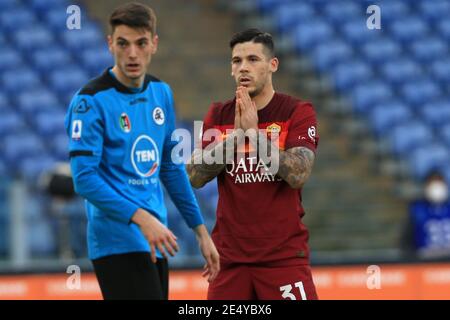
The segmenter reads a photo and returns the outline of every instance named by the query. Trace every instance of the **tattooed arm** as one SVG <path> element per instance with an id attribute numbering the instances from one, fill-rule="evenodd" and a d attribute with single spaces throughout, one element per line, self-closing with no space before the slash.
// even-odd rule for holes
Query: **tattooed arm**
<path id="1" fill-rule="evenodd" d="M 186 168 L 191 184 L 195 188 L 200 188 L 220 174 L 225 167 L 227 162 L 226 160 L 234 155 L 235 135 L 230 133 L 224 141 L 217 144 L 213 147 L 205 150 L 199 149 L 195 149 L 191 157 L 190 163 L 187 164 Z M 222 155 L 220 162 L 205 161 L 205 159 L 218 159 L 217 155 Z"/>
<path id="2" fill-rule="evenodd" d="M 277 157 L 276 152 L 271 159 L 271 167 L 279 168 L 276 174 L 288 183 L 293 189 L 299 189 L 303 187 L 311 173 L 315 158 L 314 152 L 305 147 L 294 147 L 285 151 L 279 150 Z M 259 145 L 264 144 L 268 146 L 270 150 L 274 150 L 275 146 L 270 142 L 264 134 L 258 134 Z"/>

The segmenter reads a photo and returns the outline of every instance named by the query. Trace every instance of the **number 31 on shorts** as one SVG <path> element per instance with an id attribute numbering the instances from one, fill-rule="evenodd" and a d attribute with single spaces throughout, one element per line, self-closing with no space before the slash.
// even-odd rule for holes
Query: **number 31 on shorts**
<path id="1" fill-rule="evenodd" d="M 293 300 L 297 300 L 295 295 L 292 293 L 291 292 L 293 288 L 291 284 L 286 285 L 282 286 L 279 288 L 282 293 L 282 298 L 287 299 Z M 306 294 L 304 288 L 303 282 L 301 281 L 299 281 L 294 284 L 296 288 L 298 288 L 302 300 L 307 300 Z"/>

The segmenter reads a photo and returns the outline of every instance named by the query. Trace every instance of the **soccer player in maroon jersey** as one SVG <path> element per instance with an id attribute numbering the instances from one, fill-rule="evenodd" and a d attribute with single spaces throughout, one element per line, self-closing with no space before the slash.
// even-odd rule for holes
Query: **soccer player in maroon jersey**
<path id="1" fill-rule="evenodd" d="M 213 103 L 204 120 L 202 146 L 196 149 L 187 168 L 192 186 L 198 189 L 217 176 L 219 195 L 216 224 L 212 236 L 220 255 L 221 269 L 218 276 L 209 286 L 207 299 L 290 299 L 295 300 L 317 299 L 309 263 L 308 232 L 302 221 L 304 214 L 301 201 L 301 190 L 312 170 L 318 140 L 316 115 L 311 104 L 281 93 L 275 92 L 272 83 L 272 74 L 277 71 L 279 62 L 274 55 L 274 45 L 271 35 L 255 29 L 250 29 L 234 35 L 230 43 L 232 54 L 232 75 L 235 79 L 237 87 L 234 99 L 223 103 Z M 227 152 L 236 146 L 235 137 L 240 129 L 256 132 L 256 141 L 237 149 L 225 163 L 213 163 L 204 160 L 207 156 L 213 157 L 221 152 L 227 158 Z M 250 150 L 261 145 L 278 150 L 277 157 L 272 157 L 271 162 L 278 170 L 272 173 L 266 168 L 270 165 L 259 157 L 250 156 Z M 212 141 L 205 137 L 209 129 L 220 130 L 221 134 Z M 267 137 L 276 132 L 279 138 L 277 144 Z"/>

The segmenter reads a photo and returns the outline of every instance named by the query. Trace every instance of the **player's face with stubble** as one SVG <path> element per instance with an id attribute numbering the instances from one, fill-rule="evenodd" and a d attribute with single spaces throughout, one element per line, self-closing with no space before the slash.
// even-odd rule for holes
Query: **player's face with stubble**
<path id="1" fill-rule="evenodd" d="M 156 53 L 158 41 L 157 35 L 153 36 L 150 31 L 143 29 L 134 29 L 125 25 L 120 25 L 115 28 L 114 32 L 108 39 L 109 48 L 114 57 L 116 65 L 124 76 L 130 79 L 136 79 L 144 76 L 150 63 L 152 55 Z"/>
<path id="2" fill-rule="evenodd" d="M 237 86 L 242 86 L 247 87 L 251 97 L 257 96 L 264 88 L 269 81 L 272 73 L 271 63 L 271 59 L 267 54 L 266 50 L 261 43 L 247 42 L 236 44 L 232 51 L 232 75 L 235 79 Z"/>

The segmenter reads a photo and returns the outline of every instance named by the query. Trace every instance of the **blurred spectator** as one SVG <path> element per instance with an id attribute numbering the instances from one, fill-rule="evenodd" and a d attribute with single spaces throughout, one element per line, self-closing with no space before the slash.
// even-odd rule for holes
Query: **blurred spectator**
<path id="1" fill-rule="evenodd" d="M 440 172 L 434 171 L 429 174 L 425 180 L 424 191 L 424 198 L 412 202 L 409 209 L 409 216 L 415 252 L 420 258 L 427 258 L 450 257 L 450 204 L 448 190 L 448 186 L 444 178 Z"/>

